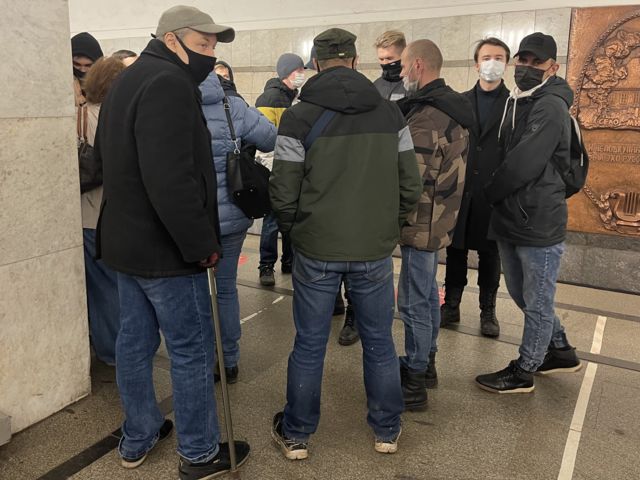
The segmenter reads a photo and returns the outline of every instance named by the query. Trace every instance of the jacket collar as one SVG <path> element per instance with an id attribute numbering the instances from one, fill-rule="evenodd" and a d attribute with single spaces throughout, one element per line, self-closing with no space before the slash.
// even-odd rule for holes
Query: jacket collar
<path id="1" fill-rule="evenodd" d="M 161 41 L 157 39 L 152 39 L 144 50 L 140 55 L 147 55 L 167 61 L 176 65 L 182 69 L 192 81 L 195 85 L 195 82 L 187 65 Z"/>

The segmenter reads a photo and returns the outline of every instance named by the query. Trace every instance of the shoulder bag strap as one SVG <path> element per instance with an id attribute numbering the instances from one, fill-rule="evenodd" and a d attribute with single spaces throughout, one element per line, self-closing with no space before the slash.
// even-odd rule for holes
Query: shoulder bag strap
<path id="1" fill-rule="evenodd" d="M 236 134 L 231 116 L 230 109 L 230 104 L 226 95 L 223 100 L 223 105 L 228 124 L 232 141 L 235 145 L 235 149 L 234 153 L 239 154 L 240 150 Z"/>

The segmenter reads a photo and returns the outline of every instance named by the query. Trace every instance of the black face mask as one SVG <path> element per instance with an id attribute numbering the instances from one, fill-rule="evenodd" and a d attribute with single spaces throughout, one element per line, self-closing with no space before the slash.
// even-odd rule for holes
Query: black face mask
<path id="1" fill-rule="evenodd" d="M 521 91 L 525 92 L 539 85 L 543 82 L 545 71 L 532 66 L 516 65 L 515 70 L 515 83 Z"/>
<path id="2" fill-rule="evenodd" d="M 178 41 L 188 55 L 189 63 L 187 66 L 191 73 L 192 77 L 198 85 L 202 83 L 213 70 L 217 60 L 216 58 L 200 54 L 190 49 L 176 36 Z"/>
<path id="3" fill-rule="evenodd" d="M 394 62 L 386 64 L 381 64 L 382 71 L 382 78 L 388 81 L 393 82 L 399 82 L 401 79 L 400 75 L 402 68 L 400 60 Z"/>
<path id="4" fill-rule="evenodd" d="M 86 73 L 75 68 L 73 68 L 73 72 L 75 77 L 79 79 L 83 79 L 85 77 Z"/>

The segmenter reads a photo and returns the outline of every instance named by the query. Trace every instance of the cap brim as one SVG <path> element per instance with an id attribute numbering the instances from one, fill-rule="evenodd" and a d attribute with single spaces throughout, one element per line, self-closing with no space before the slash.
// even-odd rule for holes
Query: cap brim
<path id="1" fill-rule="evenodd" d="M 550 56 L 546 53 L 538 50 L 534 48 L 526 48 L 528 49 L 519 50 L 514 56 L 514 58 L 518 57 L 522 54 L 528 53 L 533 55 L 539 60 L 544 62 L 548 60 L 553 57 Z"/>
<path id="2" fill-rule="evenodd" d="M 232 27 L 216 24 L 203 24 L 205 25 L 200 25 L 188 27 L 196 31 L 204 33 L 212 34 L 216 34 L 218 42 L 225 43 L 231 43 L 235 38 L 235 31 Z"/>

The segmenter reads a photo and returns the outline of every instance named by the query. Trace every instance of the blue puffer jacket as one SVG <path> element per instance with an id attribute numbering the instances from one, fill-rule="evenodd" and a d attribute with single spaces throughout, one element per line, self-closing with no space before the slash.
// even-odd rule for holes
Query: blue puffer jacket
<path id="1" fill-rule="evenodd" d="M 220 227 L 222 236 L 233 234 L 246 230 L 252 225 L 252 220 L 246 217 L 242 211 L 234 204 L 229 195 L 226 178 L 226 157 L 234 148 L 223 105 L 224 91 L 217 76 L 213 71 L 200 86 L 203 97 L 203 110 L 212 139 L 212 147 L 217 178 L 217 192 Z M 232 120 L 238 141 L 255 144 L 260 151 L 270 152 L 274 149 L 277 132 L 276 127 L 257 110 L 248 106 L 240 97 L 230 96 L 228 100 L 230 105 Z"/>

